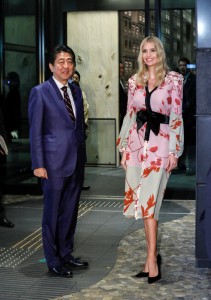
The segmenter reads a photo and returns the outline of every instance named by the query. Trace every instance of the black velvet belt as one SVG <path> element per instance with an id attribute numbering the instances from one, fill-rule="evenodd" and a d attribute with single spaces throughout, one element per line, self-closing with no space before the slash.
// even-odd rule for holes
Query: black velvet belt
<path id="1" fill-rule="evenodd" d="M 149 93 L 148 86 L 145 87 L 146 93 L 145 102 L 146 106 L 146 110 L 140 110 L 137 114 L 136 120 L 137 124 L 137 131 L 146 123 L 147 123 L 145 135 L 144 139 L 145 141 L 149 141 L 150 131 L 151 129 L 157 137 L 158 134 L 160 129 L 160 124 L 169 124 L 169 117 L 166 115 L 152 111 L 151 107 L 150 100 L 152 93 L 158 88 L 156 87 L 150 92 Z"/>
<path id="2" fill-rule="evenodd" d="M 148 141 L 149 140 L 150 130 L 152 130 L 156 136 L 158 135 L 160 128 L 160 124 L 169 124 L 169 117 L 166 115 L 159 113 L 151 111 L 150 112 L 147 110 L 140 110 L 137 114 L 136 120 L 137 124 L 137 132 L 146 122 L 147 124 L 147 125 L 144 139 Z"/>

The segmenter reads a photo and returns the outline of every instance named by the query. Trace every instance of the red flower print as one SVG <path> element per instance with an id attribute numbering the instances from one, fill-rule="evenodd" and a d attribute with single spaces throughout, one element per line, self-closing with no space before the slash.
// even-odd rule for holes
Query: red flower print
<path id="1" fill-rule="evenodd" d="M 177 99 L 176 97 L 175 102 L 177 105 L 180 105 L 181 103 L 180 99 Z"/>
<path id="2" fill-rule="evenodd" d="M 155 207 L 156 202 L 154 200 L 154 195 L 151 195 L 148 200 L 147 203 L 147 207 L 145 210 L 143 206 L 141 206 L 142 214 L 143 219 L 145 216 L 145 218 L 147 217 L 151 218 L 155 215 L 154 214 L 150 215 L 149 214 L 150 207 L 151 209 L 154 205 Z"/>
<path id="3" fill-rule="evenodd" d="M 148 216 L 148 212 L 146 208 L 146 211 L 142 205 L 141 206 L 142 214 L 142 218 L 146 217 L 145 218 Z"/>
<path id="4" fill-rule="evenodd" d="M 180 119 L 175 119 L 177 120 L 173 120 L 171 127 L 173 129 L 175 129 L 179 127 L 182 123 Z"/>
<path id="5" fill-rule="evenodd" d="M 162 162 L 161 158 L 158 158 L 157 161 L 156 165 L 159 166 L 161 166 L 161 162 Z"/>
<path id="6" fill-rule="evenodd" d="M 168 140 L 169 140 L 169 134 L 163 133 L 165 132 L 160 132 L 160 135 Z"/>
<path id="7" fill-rule="evenodd" d="M 180 147 L 177 143 L 176 145 L 176 150 L 179 151 L 180 149 Z"/>
<path id="8" fill-rule="evenodd" d="M 149 151 L 154 152 L 155 152 L 159 149 L 158 148 L 156 145 L 155 147 L 151 147 L 149 150 Z"/>
<path id="9" fill-rule="evenodd" d="M 154 160 L 152 163 L 151 161 L 151 167 L 145 168 L 143 172 L 143 178 L 146 178 L 152 171 L 159 172 L 160 168 L 156 166 L 158 165 L 157 164 Z"/>
<path id="10" fill-rule="evenodd" d="M 146 155 L 141 154 L 141 162 L 146 161 L 148 157 L 147 153 Z"/>
<path id="11" fill-rule="evenodd" d="M 143 177 L 145 178 L 152 172 L 152 168 L 145 168 L 143 172 Z"/>
<path id="12" fill-rule="evenodd" d="M 124 212 L 126 212 L 131 203 L 134 201 L 133 198 L 133 189 L 129 188 L 129 190 L 125 192 L 124 207 Z"/>
<path id="13" fill-rule="evenodd" d="M 117 146 L 120 144 L 121 138 L 119 137 L 116 143 Z"/>
<path id="14" fill-rule="evenodd" d="M 167 99 L 168 104 L 170 105 L 172 103 L 172 99 L 173 98 L 169 97 Z"/>
<path id="15" fill-rule="evenodd" d="M 127 152 L 126 155 L 126 160 L 129 160 L 130 158 L 130 153 Z"/>
<path id="16" fill-rule="evenodd" d="M 155 205 L 157 203 L 155 202 L 154 201 L 154 195 L 151 195 L 147 202 L 148 208 L 149 209 Z"/>

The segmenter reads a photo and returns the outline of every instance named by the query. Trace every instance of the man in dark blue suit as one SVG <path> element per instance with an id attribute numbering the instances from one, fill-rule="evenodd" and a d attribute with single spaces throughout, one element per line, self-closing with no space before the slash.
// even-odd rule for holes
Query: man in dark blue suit
<path id="1" fill-rule="evenodd" d="M 58 45 L 52 51 L 49 58 L 49 67 L 53 75 L 50 79 L 32 89 L 30 94 L 28 110 L 29 112 L 30 136 L 30 143 L 32 164 L 32 168 L 35 176 L 41 178 L 41 183 L 44 196 L 44 207 L 42 225 L 43 246 L 46 260 L 50 272 L 56 275 L 66 277 L 72 277 L 72 268 L 84 268 L 88 266 L 88 263 L 72 256 L 78 209 L 79 199 L 84 177 L 85 155 L 85 143 L 84 122 L 83 103 L 81 90 L 73 84 L 68 84 L 68 79 L 73 75 L 75 68 L 75 55 L 72 49 L 63 45 Z"/>

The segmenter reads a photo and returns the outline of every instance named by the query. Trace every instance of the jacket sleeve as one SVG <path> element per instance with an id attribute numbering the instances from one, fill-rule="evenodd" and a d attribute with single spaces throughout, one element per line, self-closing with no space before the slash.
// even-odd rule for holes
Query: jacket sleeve
<path id="1" fill-rule="evenodd" d="M 44 110 L 42 98 L 40 91 L 37 87 L 34 87 L 31 91 L 29 99 L 28 108 L 29 123 L 30 145 L 30 149 L 32 165 L 32 169 L 40 168 L 45 167 L 44 163 L 43 148 L 42 136 L 43 116 Z"/>

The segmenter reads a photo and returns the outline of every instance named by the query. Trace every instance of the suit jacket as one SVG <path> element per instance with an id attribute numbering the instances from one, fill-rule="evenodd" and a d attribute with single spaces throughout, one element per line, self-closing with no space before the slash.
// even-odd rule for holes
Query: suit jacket
<path id="1" fill-rule="evenodd" d="M 32 89 L 30 94 L 28 110 L 29 114 L 30 140 L 30 144 L 32 165 L 32 169 L 40 168 L 44 167 L 47 171 L 48 177 L 66 177 L 71 175 L 75 169 L 77 162 L 83 167 L 85 163 L 85 145 L 84 122 L 83 103 L 81 90 L 73 84 L 69 84 L 73 96 L 76 112 L 76 123 L 74 124 L 70 117 L 61 94 L 53 78 L 50 79 Z"/>

